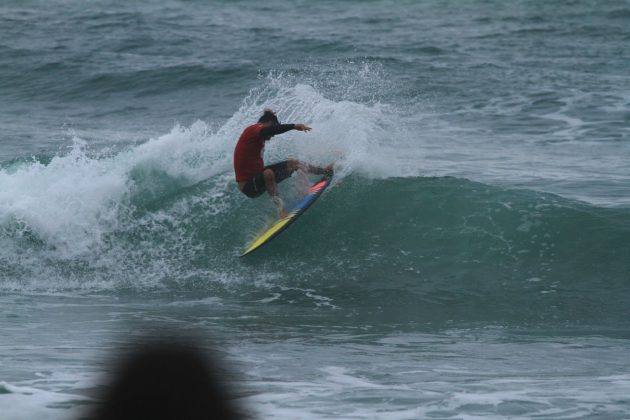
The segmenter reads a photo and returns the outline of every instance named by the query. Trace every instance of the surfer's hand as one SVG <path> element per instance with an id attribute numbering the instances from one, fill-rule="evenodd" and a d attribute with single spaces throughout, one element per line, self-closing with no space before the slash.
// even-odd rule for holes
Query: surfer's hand
<path id="1" fill-rule="evenodd" d="M 311 131 L 311 128 L 303 124 L 294 124 L 294 128 L 299 131 L 303 131 L 306 132 Z"/>

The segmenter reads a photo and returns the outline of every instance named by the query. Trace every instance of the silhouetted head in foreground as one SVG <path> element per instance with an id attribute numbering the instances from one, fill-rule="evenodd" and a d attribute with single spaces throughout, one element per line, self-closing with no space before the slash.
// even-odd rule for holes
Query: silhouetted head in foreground
<path id="1" fill-rule="evenodd" d="M 198 349 L 181 344 L 167 344 L 163 343 L 144 346 L 130 356 L 120 365 L 109 391 L 105 393 L 103 402 L 97 409 L 94 418 L 101 420 L 166 420 L 237 419 L 241 418 L 232 403 L 218 371 Z"/>

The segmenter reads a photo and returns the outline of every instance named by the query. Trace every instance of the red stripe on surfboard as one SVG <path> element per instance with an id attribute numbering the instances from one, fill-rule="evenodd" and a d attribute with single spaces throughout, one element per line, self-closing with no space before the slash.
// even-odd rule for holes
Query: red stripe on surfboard
<path id="1" fill-rule="evenodd" d="M 323 181 L 309 188 L 309 192 L 310 194 L 314 193 L 318 191 L 325 186 L 327 181 Z"/>

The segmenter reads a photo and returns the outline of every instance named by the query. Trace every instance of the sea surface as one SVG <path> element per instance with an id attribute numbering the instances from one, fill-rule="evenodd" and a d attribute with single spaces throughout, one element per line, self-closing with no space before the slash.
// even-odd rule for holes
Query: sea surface
<path id="1" fill-rule="evenodd" d="M 236 403 L 253 419 L 630 419 L 630 1 L 373 0 L 369 1 L 153 1 L 3 0 L 0 13 L 0 420 L 78 419 L 93 407 L 111 372 L 110 360 L 130 349 L 135 339 L 165 338 L 177 332 L 196 336 L 202 348 L 220 354 L 231 371 Z M 265 151 L 267 163 L 293 157 L 316 164 L 336 163 L 335 181 L 314 206 L 282 235 L 247 258 L 238 257 L 250 240 L 274 218 L 274 207 L 266 196 L 252 201 L 237 191 L 231 157 L 241 130 L 256 120 L 266 106 L 276 110 L 281 121 L 309 124 L 311 133 L 290 132 L 272 139 Z M 300 179 L 283 182 L 282 193 L 289 200 L 299 195 Z"/>

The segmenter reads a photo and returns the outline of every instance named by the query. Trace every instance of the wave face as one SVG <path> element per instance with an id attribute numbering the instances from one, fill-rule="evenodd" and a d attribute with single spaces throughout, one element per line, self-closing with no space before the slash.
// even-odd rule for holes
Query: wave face
<path id="1" fill-rule="evenodd" d="M 329 99 L 322 84 L 301 82 L 291 75 L 272 73 L 244 99 L 240 108 L 223 124 L 215 127 L 199 120 L 188 127 L 176 124 L 170 132 L 142 143 L 96 149 L 75 133 L 70 149 L 29 158 L 19 158 L 3 162 L 0 172 L 0 286 L 3 291 L 64 293 L 69 292 L 173 291 L 228 296 L 263 296 L 280 291 L 278 301 L 293 304 L 306 298 L 285 293 L 291 288 L 321 291 L 318 304 L 352 309 L 367 319 L 430 323 L 487 321 L 525 323 L 627 323 L 624 313 L 630 267 L 630 211 L 623 207 L 602 207 L 541 191 L 490 182 L 483 177 L 441 176 L 455 162 L 448 142 L 440 156 L 426 135 L 440 132 L 429 125 L 421 137 L 409 124 L 409 111 L 371 99 L 359 102 L 348 92 Z M 281 237 L 246 259 L 237 258 L 245 246 L 273 217 L 273 208 L 266 197 L 251 201 L 239 193 L 233 180 L 232 155 L 235 139 L 266 105 L 275 108 L 282 121 L 305 121 L 318 129 L 308 134 L 292 132 L 270 143 L 265 153 L 267 163 L 293 156 L 319 165 L 336 161 L 336 179 L 321 200 Z M 362 74 L 345 74 L 355 84 L 376 85 L 382 70 L 365 64 Z M 282 185 L 282 192 L 289 200 L 298 196 L 300 181 L 293 178 Z"/>
<path id="2" fill-rule="evenodd" d="M 227 167 L 230 152 L 217 141 L 222 134 L 209 132 L 204 123 L 198 123 L 189 128 L 176 127 L 168 135 L 112 156 L 88 157 L 78 140 L 72 152 L 43 162 L 14 162 L 2 172 L 3 194 L 0 261 L 3 290 L 44 291 L 173 290 L 185 292 L 213 289 L 218 295 L 238 293 L 256 294 L 289 287 L 313 288 L 324 291 L 330 305 L 355 308 L 366 316 L 390 317 L 399 321 L 422 319 L 432 323 L 454 320 L 530 323 L 545 322 L 627 322 L 624 317 L 630 254 L 630 210 L 601 208 L 540 192 L 501 188 L 453 177 L 400 177 L 368 178 L 347 171 L 352 161 L 341 161 L 339 175 L 322 199 L 283 235 L 247 259 L 237 257 L 251 237 L 269 220 L 273 208 L 267 199 L 249 200 L 238 193 Z M 296 180 L 287 181 L 282 189 L 290 197 Z M 179 151 L 171 150 L 174 143 L 180 145 Z"/>

